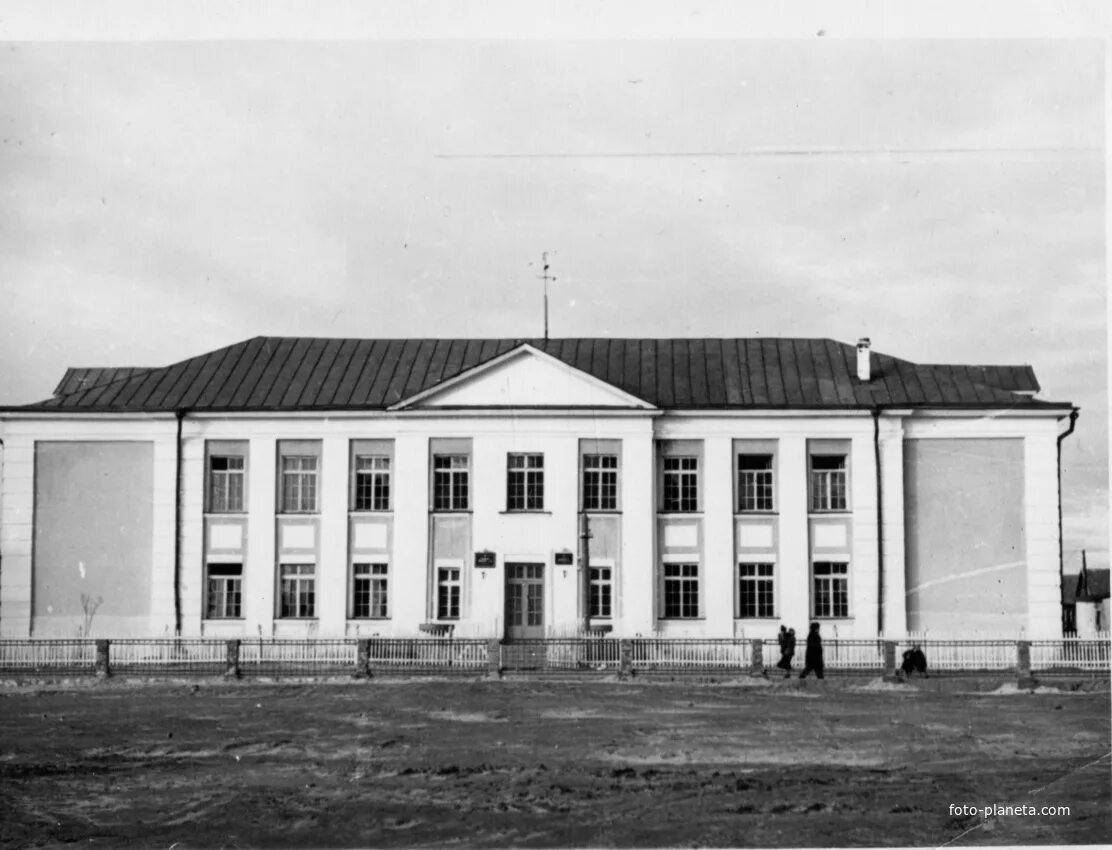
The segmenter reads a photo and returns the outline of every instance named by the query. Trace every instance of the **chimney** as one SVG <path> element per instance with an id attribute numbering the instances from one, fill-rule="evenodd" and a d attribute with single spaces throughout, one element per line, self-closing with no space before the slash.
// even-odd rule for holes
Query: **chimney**
<path id="1" fill-rule="evenodd" d="M 870 342 L 869 338 L 859 338 L 857 345 L 857 376 L 860 381 L 867 382 L 871 380 L 870 357 Z"/>

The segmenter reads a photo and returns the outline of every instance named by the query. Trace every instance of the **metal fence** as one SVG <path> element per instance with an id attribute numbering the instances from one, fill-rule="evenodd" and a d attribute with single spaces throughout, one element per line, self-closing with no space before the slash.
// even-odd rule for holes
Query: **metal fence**
<path id="1" fill-rule="evenodd" d="M 226 666 L 226 642 L 209 639 L 188 639 L 154 640 L 122 639 L 110 641 L 110 665 L 113 672 L 136 675 L 216 675 L 222 673 Z"/>
<path id="2" fill-rule="evenodd" d="M 0 640 L 0 675 L 130 675 L 163 676 L 194 675 L 295 676 L 387 674 L 473 674 L 505 672 L 660 673 L 740 674 L 774 669 L 780 655 L 775 640 L 757 639 L 638 638 L 626 639 L 590 636 L 509 641 L 447 638 L 293 639 L 52 639 Z M 1027 641 L 1008 639 L 903 639 L 897 641 L 831 639 L 824 642 L 824 666 L 828 672 L 884 674 L 899 667 L 902 653 L 916 645 L 924 651 L 930 674 L 1018 673 L 1108 675 L 1112 657 L 1112 644 L 1106 639 L 1073 638 Z M 797 671 L 803 667 L 805 648 L 800 641 L 792 666 Z"/>
<path id="3" fill-rule="evenodd" d="M 243 676 L 324 675 L 349 674 L 356 670 L 357 654 L 357 639 L 272 639 L 268 640 L 243 640 L 239 647 L 239 671 Z"/>
<path id="4" fill-rule="evenodd" d="M 630 640 L 632 670 L 679 671 L 701 672 L 707 670 L 748 669 L 753 663 L 753 641 L 746 639 L 680 639 L 655 638 Z"/>
<path id="5" fill-rule="evenodd" d="M 408 672 L 477 672 L 488 666 L 488 641 L 477 639 L 446 639 L 434 638 L 412 639 L 388 639 L 376 638 L 367 640 L 367 665 L 370 670 L 398 670 Z"/>
<path id="6" fill-rule="evenodd" d="M 1108 640 L 1096 640 L 1069 638 L 1063 640 L 1031 641 L 1030 658 L 1032 672 L 1070 672 L 1077 670 L 1092 672 L 1108 672 L 1112 660 L 1111 645 Z"/>
<path id="7" fill-rule="evenodd" d="M 88 639 L 45 639 L 41 640 L 0 640 L 0 672 L 11 674 L 26 674 L 39 672 L 66 675 L 91 675 L 95 672 L 96 654 L 96 641 Z"/>
<path id="8" fill-rule="evenodd" d="M 909 639 L 897 642 L 897 667 L 901 663 L 902 653 L 917 646 L 921 649 L 926 657 L 929 671 L 965 672 L 969 673 L 1016 670 L 1018 663 L 1017 640 L 921 640 Z"/>
<path id="9" fill-rule="evenodd" d="M 517 639 L 499 645 L 499 668 L 509 671 L 529 671 L 544 672 L 577 671 L 618 672 L 620 665 L 620 642 L 612 638 L 576 638 Z"/>

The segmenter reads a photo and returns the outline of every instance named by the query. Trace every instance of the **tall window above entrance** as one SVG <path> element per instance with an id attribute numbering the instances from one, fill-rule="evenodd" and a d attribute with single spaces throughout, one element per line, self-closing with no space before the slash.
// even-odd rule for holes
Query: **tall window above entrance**
<path id="1" fill-rule="evenodd" d="M 508 454 L 507 488 L 507 511 L 544 510 L 544 458 L 543 454 Z"/>

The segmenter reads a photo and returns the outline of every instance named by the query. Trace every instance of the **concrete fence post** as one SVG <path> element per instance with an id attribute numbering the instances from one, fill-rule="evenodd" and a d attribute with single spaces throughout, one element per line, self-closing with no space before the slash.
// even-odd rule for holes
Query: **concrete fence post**
<path id="1" fill-rule="evenodd" d="M 96 649 L 95 672 L 97 677 L 101 678 L 105 678 L 111 675 L 110 664 L 110 641 L 106 639 L 96 639 Z"/>
<path id="2" fill-rule="evenodd" d="M 764 675 L 763 640 L 755 638 L 751 640 L 751 658 L 750 673 L 754 676 L 760 676 Z"/>
<path id="3" fill-rule="evenodd" d="M 884 676 L 889 679 L 894 679 L 896 676 L 896 653 L 897 645 L 895 641 L 884 641 Z"/>
<path id="4" fill-rule="evenodd" d="M 240 674 L 239 662 L 241 641 L 237 639 L 231 639 L 226 641 L 225 650 L 226 665 L 224 675 L 225 678 L 238 678 Z"/>
<path id="5" fill-rule="evenodd" d="M 1031 671 L 1031 642 L 1026 640 L 1020 640 L 1016 642 L 1016 673 L 1021 686 L 1026 686 L 1033 685 L 1034 682 Z"/>
<path id="6" fill-rule="evenodd" d="M 630 677 L 632 674 L 632 645 L 629 640 L 623 639 L 619 641 L 619 658 L 620 662 L 619 671 L 619 677 L 623 679 Z"/>
<path id="7" fill-rule="evenodd" d="M 501 644 L 498 639 L 490 639 L 487 646 L 488 660 L 488 676 L 495 678 L 499 678 L 501 674 L 501 663 L 500 648 Z"/>
<path id="8" fill-rule="evenodd" d="M 370 639 L 362 638 L 357 641 L 357 651 L 356 668 L 353 676 L 358 679 L 370 678 Z"/>

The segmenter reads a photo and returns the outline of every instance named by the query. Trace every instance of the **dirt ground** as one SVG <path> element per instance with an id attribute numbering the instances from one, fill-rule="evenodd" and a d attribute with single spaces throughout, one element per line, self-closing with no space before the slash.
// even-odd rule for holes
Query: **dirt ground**
<path id="1" fill-rule="evenodd" d="M 369 682 L 267 683 L 102 683 L 0 687 L 0 841 L 4 846 L 205 847 L 490 847 L 835 846 L 1105 843 L 1112 834 L 1109 692 L 993 693 L 938 692 L 863 680 L 767 684 L 690 684 L 601 681 L 373 681 Z M 1067 816 L 950 816 L 950 804 L 1070 806 Z"/>

